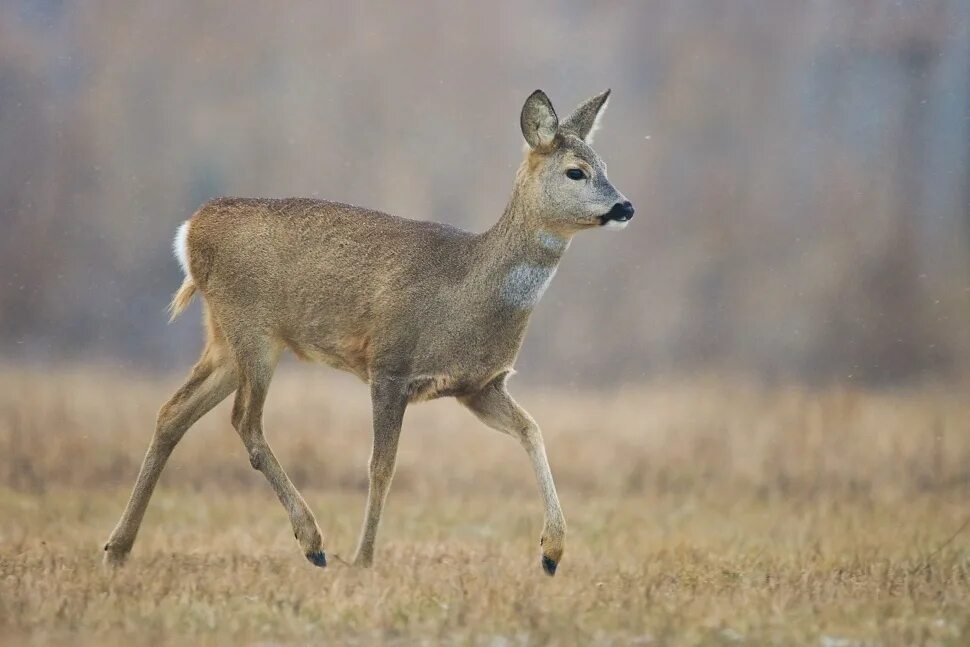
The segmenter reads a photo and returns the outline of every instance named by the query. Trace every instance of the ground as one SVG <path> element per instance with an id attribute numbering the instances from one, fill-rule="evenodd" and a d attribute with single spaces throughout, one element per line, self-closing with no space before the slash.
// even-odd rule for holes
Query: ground
<path id="1" fill-rule="evenodd" d="M 924 388 L 876 392 L 846 387 L 819 389 L 757 385 L 722 378 L 625 386 L 613 391 L 514 389 L 543 427 L 569 527 L 566 555 L 554 579 L 543 574 L 538 561 L 541 508 L 527 459 L 516 443 L 484 427 L 452 401 L 418 405 L 407 414 L 398 468 L 378 542 L 375 568 L 363 571 L 347 566 L 362 517 L 369 446 L 366 389 L 349 381 L 287 365 L 272 389 L 266 416 L 267 435 L 324 529 L 331 565 L 322 571 L 305 561 L 269 485 L 250 467 L 223 405 L 192 430 L 170 461 L 127 567 L 113 574 L 102 570 L 100 548 L 120 514 L 158 407 L 179 379 L 120 374 L 103 368 L 77 367 L 56 371 L 6 370 L 0 381 L 0 644 L 467 644 L 820 645 L 964 645 L 970 638 L 970 425 L 966 389 Z"/>

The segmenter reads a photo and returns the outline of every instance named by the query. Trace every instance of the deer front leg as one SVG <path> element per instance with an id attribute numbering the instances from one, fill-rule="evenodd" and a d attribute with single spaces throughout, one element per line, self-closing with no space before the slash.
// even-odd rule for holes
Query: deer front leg
<path id="1" fill-rule="evenodd" d="M 564 552 L 566 526 L 546 454 L 540 428 L 528 413 L 516 403 L 507 390 L 505 383 L 507 375 L 501 375 L 475 394 L 459 400 L 488 426 L 517 438 L 528 454 L 537 480 L 545 511 L 543 529 L 540 538 L 542 568 L 550 576 L 554 575 Z"/>
<path id="2" fill-rule="evenodd" d="M 382 378 L 375 378 L 372 383 L 371 392 L 373 415 L 373 448 L 369 463 L 369 490 L 363 525 L 354 561 L 355 566 L 369 567 L 373 564 L 374 545 L 383 508 L 394 472 L 399 437 L 404 413 L 407 403 L 406 385 L 402 381 Z"/>

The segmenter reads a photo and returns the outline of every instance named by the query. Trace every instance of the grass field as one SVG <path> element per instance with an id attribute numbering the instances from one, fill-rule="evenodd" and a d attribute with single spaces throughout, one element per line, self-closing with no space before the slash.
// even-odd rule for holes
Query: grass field
<path id="1" fill-rule="evenodd" d="M 483 644 L 597 644 L 962 645 L 970 643 L 970 528 L 957 532 L 970 516 L 970 405 L 965 388 L 870 392 L 844 388 L 769 387 L 716 379 L 628 386 L 614 391 L 512 389 L 542 425 L 570 530 L 565 557 L 555 578 L 543 575 L 537 558 L 541 508 L 525 453 L 512 440 L 486 429 L 452 400 L 414 406 L 406 418 L 397 472 L 379 538 L 376 567 L 365 571 L 346 567 L 362 517 L 370 439 L 366 388 L 330 372 L 285 366 L 271 391 L 266 416 L 267 437 L 315 512 L 325 535 L 332 566 L 320 571 L 307 563 L 294 541 L 286 517 L 262 476 L 252 470 L 223 405 L 195 426 L 173 455 L 126 568 L 112 575 L 101 570 L 99 549 L 121 512 L 158 408 L 180 379 L 127 375 L 96 368 L 0 371 L 0 644 Z"/>

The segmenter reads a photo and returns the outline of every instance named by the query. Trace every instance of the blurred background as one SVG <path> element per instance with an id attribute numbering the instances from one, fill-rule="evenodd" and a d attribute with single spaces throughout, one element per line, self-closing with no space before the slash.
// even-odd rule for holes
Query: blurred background
<path id="1" fill-rule="evenodd" d="M 674 0 L 652 2 L 462 3 L 58 2 L 0 2 L 0 358 L 10 362 L 109 361 L 140 370 L 184 370 L 198 352 L 202 328 L 191 319 L 168 327 L 164 309 L 181 276 L 169 247 L 175 228 L 205 200 L 221 195 L 314 196 L 365 205 L 406 217 L 439 220 L 480 232 L 502 213 L 522 151 L 517 117 L 526 95 L 540 86 L 564 116 L 582 99 L 609 86 L 615 91 L 595 146 L 610 166 L 611 180 L 637 205 L 637 219 L 621 234 L 595 231 L 577 237 L 533 321 L 520 363 L 520 380 L 539 382 L 630 381 L 706 371 L 738 372 L 762 378 L 875 385 L 947 380 L 966 376 L 970 367 L 970 5 L 964 0 L 881 2 L 734 2 Z"/>

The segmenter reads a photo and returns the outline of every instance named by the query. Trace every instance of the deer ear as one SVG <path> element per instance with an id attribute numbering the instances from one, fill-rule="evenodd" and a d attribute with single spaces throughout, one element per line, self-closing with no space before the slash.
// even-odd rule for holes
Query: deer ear
<path id="1" fill-rule="evenodd" d="M 592 144 L 593 136 L 600 124 L 600 120 L 605 109 L 611 90 L 607 90 L 588 99 L 578 106 L 574 112 L 566 119 L 562 126 L 563 130 L 567 130 L 578 136 L 588 144 Z"/>
<path id="2" fill-rule="evenodd" d="M 521 113 L 520 124 L 523 136 L 530 147 L 534 149 L 550 146 L 558 132 L 559 124 L 558 118 L 550 101 L 544 92 L 540 90 L 536 90 L 529 96 L 524 105 Z"/>

